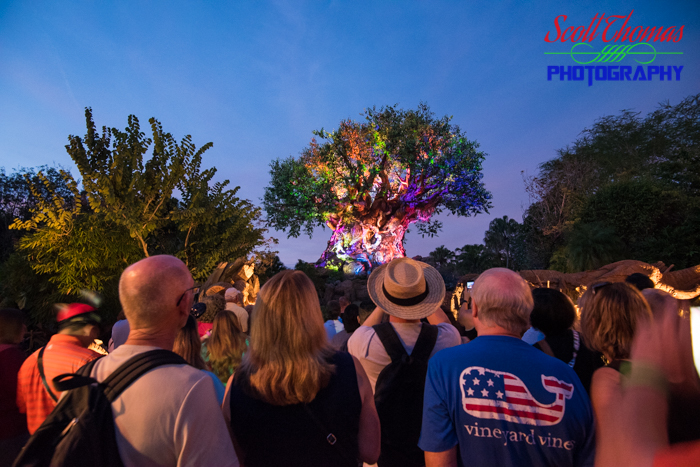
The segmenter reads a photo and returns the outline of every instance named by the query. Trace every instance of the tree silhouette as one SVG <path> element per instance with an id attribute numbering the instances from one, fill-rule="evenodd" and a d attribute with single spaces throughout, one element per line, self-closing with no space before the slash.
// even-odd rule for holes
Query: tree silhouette
<path id="1" fill-rule="evenodd" d="M 520 224 L 513 219 L 509 219 L 507 215 L 501 218 L 497 218 L 491 221 L 489 225 L 489 229 L 485 232 L 484 242 L 485 246 L 499 257 L 505 262 L 505 267 L 510 268 L 514 267 L 514 262 L 517 238 L 520 231 Z"/>
<path id="2" fill-rule="evenodd" d="M 596 269 L 604 265 L 621 259 L 624 246 L 612 227 L 597 223 L 578 224 L 571 234 L 565 249 L 569 270 L 575 272 Z"/>

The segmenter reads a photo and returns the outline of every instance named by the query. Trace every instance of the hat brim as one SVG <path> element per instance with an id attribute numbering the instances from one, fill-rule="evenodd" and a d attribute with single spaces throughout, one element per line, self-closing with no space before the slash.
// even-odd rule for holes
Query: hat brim
<path id="1" fill-rule="evenodd" d="M 425 299 L 418 304 L 410 306 L 400 306 L 390 301 L 385 295 L 383 291 L 384 278 L 387 270 L 388 263 L 381 266 L 373 271 L 368 279 L 367 287 L 370 297 L 377 307 L 381 308 L 390 315 L 404 319 L 420 319 L 432 315 L 444 300 L 445 292 L 445 286 L 443 278 L 436 269 L 426 263 L 418 262 L 423 269 L 423 273 L 429 290 L 428 294 Z"/>

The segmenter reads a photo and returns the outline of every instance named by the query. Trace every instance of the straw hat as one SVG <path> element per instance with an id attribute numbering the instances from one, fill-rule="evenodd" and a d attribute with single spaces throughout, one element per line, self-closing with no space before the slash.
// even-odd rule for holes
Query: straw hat
<path id="1" fill-rule="evenodd" d="M 431 315 L 440 305 L 443 301 L 445 293 L 444 281 L 438 271 L 430 265 L 407 258 L 398 258 L 374 270 L 368 280 L 367 286 L 369 294 L 374 303 L 390 315 L 405 319 L 420 319 Z"/>

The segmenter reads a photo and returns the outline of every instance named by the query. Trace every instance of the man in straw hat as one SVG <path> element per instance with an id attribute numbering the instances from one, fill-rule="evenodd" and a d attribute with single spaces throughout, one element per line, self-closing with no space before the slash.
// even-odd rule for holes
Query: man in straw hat
<path id="1" fill-rule="evenodd" d="M 527 465 L 594 466 L 595 440 L 593 414 L 587 394 L 575 373 L 567 364 L 538 350 L 521 340 L 521 336 L 528 326 L 533 300 L 530 288 L 516 272 L 496 267 L 481 274 L 472 287 L 472 317 L 479 336 L 470 343 L 442 351 L 430 361 L 426 380 L 421 435 L 418 446 L 424 450 L 426 466 L 514 466 Z"/>
<path id="2" fill-rule="evenodd" d="M 440 307 L 445 295 L 444 281 L 436 269 L 424 263 L 407 258 L 399 258 L 376 269 L 368 279 L 368 292 L 377 308 L 353 334 L 348 342 L 348 351 L 360 361 L 371 383 L 382 425 L 382 452 L 378 463 L 379 467 L 423 465 L 423 454 L 417 446 L 420 427 L 424 382 L 428 359 L 438 351 L 461 343 L 459 332 L 450 322 Z M 389 322 L 382 323 L 385 314 L 389 314 Z M 421 323 L 421 318 L 426 318 L 430 324 Z"/>

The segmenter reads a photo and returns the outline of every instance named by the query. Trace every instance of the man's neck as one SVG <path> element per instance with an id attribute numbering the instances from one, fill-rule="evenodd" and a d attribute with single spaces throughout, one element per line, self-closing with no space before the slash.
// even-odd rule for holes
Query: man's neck
<path id="1" fill-rule="evenodd" d="M 504 336 L 513 337 L 519 339 L 521 339 L 522 336 L 516 334 L 506 329 L 499 326 L 491 326 L 487 327 L 477 327 L 477 332 L 478 336 Z"/>
<path id="2" fill-rule="evenodd" d="M 418 323 L 421 321 L 417 319 L 409 320 L 405 319 L 391 315 L 390 316 L 390 322 L 395 323 Z"/>
<path id="3" fill-rule="evenodd" d="M 75 338 L 79 341 L 81 346 L 87 348 L 93 342 L 93 338 L 88 335 L 78 333 L 74 333 L 67 330 L 63 330 L 58 332 L 57 334 L 70 336 Z"/>
<path id="4" fill-rule="evenodd" d="M 159 330 L 154 330 L 146 328 L 142 329 L 132 329 L 124 345 L 131 345 L 150 346 L 157 347 L 168 350 L 172 350 L 174 345 L 175 337 L 173 333 L 166 332 Z"/>

